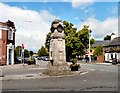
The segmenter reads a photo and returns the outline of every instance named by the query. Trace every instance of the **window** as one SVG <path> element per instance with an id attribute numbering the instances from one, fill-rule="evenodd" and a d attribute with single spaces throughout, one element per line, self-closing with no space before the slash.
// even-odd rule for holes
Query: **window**
<path id="1" fill-rule="evenodd" d="M 8 31 L 8 38 L 9 40 L 13 40 L 13 33 L 11 29 Z"/>

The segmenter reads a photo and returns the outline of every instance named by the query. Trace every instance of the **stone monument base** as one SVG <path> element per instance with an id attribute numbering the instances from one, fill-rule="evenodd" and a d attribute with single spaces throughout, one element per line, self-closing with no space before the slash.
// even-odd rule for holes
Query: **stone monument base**
<path id="1" fill-rule="evenodd" d="M 58 62 L 57 64 L 56 64 L 52 65 L 50 61 L 47 66 L 46 71 L 43 73 L 48 75 L 51 76 L 55 76 L 66 75 L 73 74 L 70 70 L 70 68 L 68 64 L 66 63 L 62 63 L 62 65 L 61 62 Z M 58 64 L 59 63 L 60 63 L 60 64 Z"/>

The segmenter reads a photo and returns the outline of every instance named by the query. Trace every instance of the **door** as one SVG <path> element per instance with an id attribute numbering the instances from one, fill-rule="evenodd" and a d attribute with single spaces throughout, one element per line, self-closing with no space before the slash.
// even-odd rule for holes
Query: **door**
<path id="1" fill-rule="evenodd" d="M 12 57 L 12 51 L 13 50 L 9 49 L 9 65 L 11 65 Z"/>

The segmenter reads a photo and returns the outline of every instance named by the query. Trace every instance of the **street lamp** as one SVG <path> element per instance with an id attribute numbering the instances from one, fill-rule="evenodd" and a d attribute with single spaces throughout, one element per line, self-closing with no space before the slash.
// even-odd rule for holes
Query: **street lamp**
<path id="1" fill-rule="evenodd" d="M 91 30 L 89 30 L 89 62 L 91 62 L 91 57 L 90 52 L 91 48 L 90 43 L 90 39 L 91 35 L 90 34 Z"/>
<path id="2" fill-rule="evenodd" d="M 91 34 L 90 36 L 91 30 L 89 30 L 88 34 L 89 32 L 89 47 L 88 52 L 89 62 L 91 62 L 91 58 L 90 51 L 91 53 L 90 49 L 91 50 L 90 40 Z M 81 19 L 81 21 L 86 21 L 83 19 Z"/>

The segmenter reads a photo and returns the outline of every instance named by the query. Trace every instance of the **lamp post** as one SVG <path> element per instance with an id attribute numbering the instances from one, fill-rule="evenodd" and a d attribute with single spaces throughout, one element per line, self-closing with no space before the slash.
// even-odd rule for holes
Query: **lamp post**
<path id="1" fill-rule="evenodd" d="M 89 30 L 88 34 L 89 32 L 89 47 L 88 52 L 89 62 L 91 62 L 91 58 L 90 51 L 91 50 L 90 39 L 91 35 L 90 34 L 91 30 Z M 83 19 L 81 19 L 81 21 L 86 21 Z"/>
<path id="2" fill-rule="evenodd" d="M 24 44 L 22 44 L 22 49 L 21 53 L 22 52 L 21 54 L 22 58 L 21 56 L 22 60 L 24 66 Z"/>
<path id="3" fill-rule="evenodd" d="M 92 30 L 89 30 L 89 62 L 91 62 L 91 57 L 90 52 L 91 48 L 90 43 L 90 31 Z"/>

